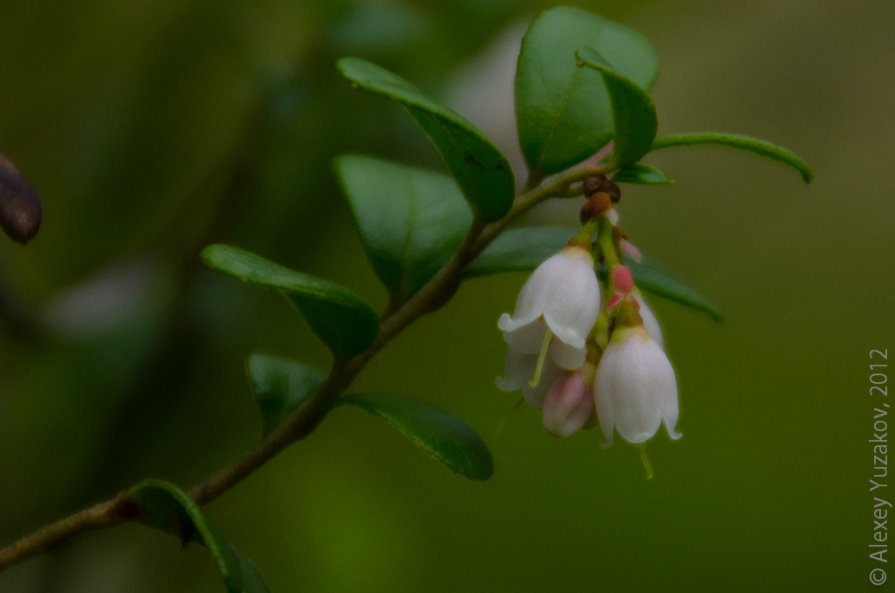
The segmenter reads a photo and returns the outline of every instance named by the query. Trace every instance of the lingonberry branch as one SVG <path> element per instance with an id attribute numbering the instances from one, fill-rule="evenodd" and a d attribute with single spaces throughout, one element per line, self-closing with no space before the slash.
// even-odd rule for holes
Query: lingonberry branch
<path id="1" fill-rule="evenodd" d="M 371 359 L 388 343 L 421 316 L 434 311 L 446 304 L 459 286 L 464 269 L 477 257 L 520 215 L 547 199 L 554 197 L 569 197 L 572 186 L 590 176 L 609 173 L 615 168 L 610 165 L 595 165 L 570 170 L 546 181 L 538 177 L 531 177 L 522 193 L 517 196 L 511 209 L 503 218 L 487 225 L 476 219 L 463 242 L 445 266 L 420 290 L 399 306 L 388 308 L 382 318 L 378 334 L 371 346 L 348 361 L 337 361 L 323 385 L 295 412 L 238 458 L 218 472 L 189 490 L 189 495 L 200 505 L 208 504 L 250 475 L 291 444 L 308 436 L 325 417 L 330 408 L 329 404 L 346 390 Z M 37 530 L 0 550 L 0 572 L 32 556 L 45 551 L 79 533 L 114 526 L 140 518 L 129 501 L 122 493 L 113 498 L 77 512 Z"/>

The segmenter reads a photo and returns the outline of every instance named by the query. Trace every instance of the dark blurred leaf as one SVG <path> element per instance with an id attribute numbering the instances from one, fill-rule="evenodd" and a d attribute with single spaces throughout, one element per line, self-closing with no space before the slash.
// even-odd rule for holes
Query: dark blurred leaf
<path id="1" fill-rule="evenodd" d="M 348 289 L 327 281 L 300 273 L 270 261 L 256 254 L 231 246 L 216 244 L 206 247 L 202 252 L 202 258 L 209 266 L 245 282 L 275 289 L 285 295 L 304 316 L 309 325 L 327 345 L 337 359 L 344 359 L 360 352 L 373 343 L 378 331 L 378 316 L 368 305 Z"/>
<path id="2" fill-rule="evenodd" d="M 665 266 L 645 255 L 640 263 L 630 258 L 625 257 L 625 264 L 630 268 L 638 287 L 643 290 L 704 313 L 708 315 L 715 321 L 722 321 L 723 317 L 717 307 L 707 298 L 681 280 Z M 605 270 L 601 265 L 600 274 L 605 281 Z"/>
<path id="3" fill-rule="evenodd" d="M 589 157 L 613 138 L 613 121 L 609 95 L 601 74 L 592 70 L 577 67 L 575 52 L 581 46 L 589 47 L 598 52 L 617 72 L 645 90 L 649 89 L 658 72 L 657 58 L 649 42 L 640 34 L 628 28 L 581 9 L 569 7 L 556 7 L 541 13 L 533 23 L 523 39 L 515 80 L 515 108 L 521 146 L 530 169 L 540 175 L 549 175 L 565 169 Z"/>
<path id="4" fill-rule="evenodd" d="M 563 248 L 576 231 L 570 228 L 537 226 L 509 229 L 496 238 L 486 250 L 473 261 L 463 274 L 467 277 L 477 277 L 506 272 L 531 270 Z"/>
<path id="5" fill-rule="evenodd" d="M 269 593 L 269 589 L 252 563 L 221 538 L 214 527 L 195 502 L 186 494 L 172 484 L 158 480 L 146 480 L 130 489 L 124 496 L 137 505 L 138 520 L 146 525 L 160 529 L 178 537 L 184 545 L 192 541 L 199 543 L 208 549 L 217 565 L 229 593 Z"/>
<path id="6" fill-rule="evenodd" d="M 784 148 L 767 141 L 746 136 L 733 134 L 708 132 L 709 133 L 692 133 L 668 135 L 655 140 L 652 151 L 675 146 L 710 145 L 724 146 L 745 151 L 777 161 L 787 165 L 798 171 L 806 183 L 810 183 L 814 177 L 814 172 L 808 164 L 796 154 Z"/>
<path id="7" fill-rule="evenodd" d="M 668 177 L 663 171 L 653 166 L 640 163 L 636 163 L 627 166 L 618 171 L 612 178 L 614 182 L 620 182 L 647 185 L 657 185 L 673 183 L 673 180 Z"/>
<path id="8" fill-rule="evenodd" d="M 39 230 L 42 217 L 42 205 L 39 197 L 32 187 L 7 159 L 0 153 L 0 227 L 14 241 L 24 244 L 31 240 Z"/>
<path id="9" fill-rule="evenodd" d="M 610 100 L 614 130 L 613 134 L 614 140 L 613 155 L 615 163 L 621 166 L 634 164 L 650 151 L 657 132 L 658 122 L 654 105 L 648 94 L 635 83 L 616 71 L 612 64 L 608 63 L 600 53 L 589 47 L 580 47 L 576 54 L 583 65 L 595 69 L 602 75 Z"/>
<path id="10" fill-rule="evenodd" d="M 426 283 L 448 260 L 462 241 L 471 223 L 472 215 L 456 183 L 445 175 L 362 156 L 349 155 L 338 158 L 335 163 L 336 170 L 348 200 L 361 240 L 379 278 L 390 291 L 404 297 L 410 296 Z"/>
<path id="11" fill-rule="evenodd" d="M 347 395 L 335 401 L 334 406 L 349 405 L 384 419 L 408 438 L 452 470 L 470 479 L 487 480 L 493 473 L 493 461 L 488 447 L 475 431 L 458 418 L 428 403 L 411 397 L 380 393 Z"/>
<path id="12" fill-rule="evenodd" d="M 506 159 L 495 146 L 467 121 L 457 114 L 431 99 L 410 83 L 393 73 L 369 62 L 356 58 L 343 58 L 338 63 L 339 70 L 345 78 L 361 88 L 387 97 L 403 104 L 441 154 L 448 168 L 456 179 L 467 201 L 483 221 L 488 222 L 499 219 L 510 210 L 514 197 L 515 184 L 510 167 Z"/>
<path id="13" fill-rule="evenodd" d="M 326 378 L 325 374 L 314 368 L 296 362 L 259 354 L 253 354 L 246 360 L 246 371 L 249 382 L 262 418 L 264 434 L 266 434 L 305 402 L 310 395 L 315 392 Z"/>

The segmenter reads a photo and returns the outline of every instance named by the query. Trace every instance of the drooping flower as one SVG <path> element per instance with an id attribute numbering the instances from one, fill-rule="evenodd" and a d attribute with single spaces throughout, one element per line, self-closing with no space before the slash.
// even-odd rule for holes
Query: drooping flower
<path id="1" fill-rule="evenodd" d="M 498 324 L 511 351 L 527 355 L 539 355 L 546 345 L 551 359 L 559 367 L 568 370 L 574 370 L 582 366 L 585 356 L 585 341 L 595 322 L 600 305 L 600 293 L 592 256 L 588 250 L 576 245 L 571 245 L 546 260 L 538 267 L 522 288 L 512 316 L 505 313 L 500 317 Z M 535 363 L 540 362 L 536 356 Z"/>
<path id="2" fill-rule="evenodd" d="M 677 439 L 681 436 L 675 429 L 679 411 L 677 387 L 674 371 L 664 351 L 641 325 L 616 328 L 599 364 L 596 377 L 595 395 L 598 418 L 608 444 L 612 443 L 613 433 L 616 429 L 625 440 L 633 444 L 645 443 L 658 431 L 660 424 L 664 424 L 671 439 Z"/>

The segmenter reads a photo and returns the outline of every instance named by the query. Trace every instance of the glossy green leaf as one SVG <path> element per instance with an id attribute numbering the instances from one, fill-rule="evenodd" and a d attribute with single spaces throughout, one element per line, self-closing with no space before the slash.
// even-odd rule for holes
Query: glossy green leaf
<path id="1" fill-rule="evenodd" d="M 548 258 L 561 250 L 575 233 L 574 228 L 537 226 L 510 229 L 499 235 L 483 253 L 476 258 L 464 272 L 465 277 L 477 277 L 506 272 L 532 270 Z"/>
<path id="2" fill-rule="evenodd" d="M 589 68 L 577 68 L 575 51 L 582 46 L 591 48 L 600 54 L 613 70 L 646 91 L 650 88 L 658 73 L 657 58 L 649 42 L 638 32 L 579 8 L 557 7 L 541 13 L 530 27 L 523 40 L 517 67 L 515 83 L 515 103 L 517 124 L 522 150 L 530 169 L 538 175 L 549 175 L 563 170 L 591 156 L 613 138 L 614 124 L 609 94 L 601 74 Z"/>
<path id="3" fill-rule="evenodd" d="M 158 480 L 146 480 L 130 489 L 124 496 L 134 505 L 134 511 L 139 521 L 147 525 L 167 532 L 179 538 L 184 545 L 194 541 L 206 547 L 217 565 L 229 593 L 269 593 L 269 589 L 253 564 L 219 536 L 217 531 L 195 502 L 185 493 L 172 484 Z"/>
<path id="4" fill-rule="evenodd" d="M 668 135 L 655 140 L 652 150 L 658 150 L 671 147 L 699 145 L 711 145 L 724 146 L 749 152 L 787 165 L 798 171 L 804 182 L 809 183 L 814 179 L 814 173 L 810 166 L 800 157 L 791 151 L 767 141 L 746 136 L 734 134 L 707 132 L 709 133 L 692 133 Z"/>
<path id="5" fill-rule="evenodd" d="M 582 47 L 577 50 L 576 55 L 581 65 L 595 69 L 602 75 L 609 96 L 612 114 L 614 133 L 613 161 L 620 166 L 634 164 L 650 151 L 658 128 L 658 121 L 654 104 L 646 91 L 629 79 L 617 72 L 612 65 L 597 51 L 589 47 Z"/>
<path id="6" fill-rule="evenodd" d="M 368 305 L 348 289 L 331 282 L 300 273 L 270 261 L 256 254 L 231 246 L 216 244 L 205 248 L 200 255 L 208 266 L 245 282 L 274 289 L 285 295 L 303 315 L 311 328 L 327 345 L 337 359 L 347 358 L 364 350 L 374 341 L 378 331 L 378 316 Z"/>
<path id="7" fill-rule="evenodd" d="M 450 258 L 465 236 L 472 221 L 472 215 L 456 183 L 445 175 L 362 156 L 350 155 L 336 159 L 335 167 L 353 214 L 354 221 L 367 254 L 379 278 L 390 292 L 406 298 L 423 286 Z"/>
<path id="8" fill-rule="evenodd" d="M 493 473 L 493 461 L 488 447 L 475 431 L 462 421 L 441 409 L 418 399 L 399 395 L 379 393 L 346 395 L 335 402 L 334 406 L 346 405 L 355 407 L 383 419 L 409 439 L 452 470 L 470 479 L 487 480 Z"/>
<path id="9" fill-rule="evenodd" d="M 367 61 L 356 58 L 344 58 L 338 61 L 337 67 L 344 77 L 359 87 L 384 96 L 403 104 L 439 152 L 453 175 L 470 205 L 483 221 L 488 222 L 499 219 L 510 210 L 515 194 L 515 184 L 509 163 L 499 150 L 479 131 L 459 115 L 428 97 L 412 84 L 395 74 Z"/>
<path id="10" fill-rule="evenodd" d="M 653 166 L 640 163 L 636 163 L 627 166 L 618 171 L 613 177 L 612 180 L 617 183 L 629 183 L 645 185 L 659 185 L 673 183 L 673 180 L 668 177 L 663 171 Z"/>
<path id="11" fill-rule="evenodd" d="M 315 392 L 326 378 L 325 374 L 315 368 L 292 361 L 260 354 L 253 354 L 246 360 L 246 374 L 262 418 L 264 434 L 266 434 L 305 402 L 311 394 Z"/>
<path id="12" fill-rule="evenodd" d="M 715 321 L 722 321 L 723 317 L 717 307 L 707 298 L 681 280 L 665 266 L 654 260 L 644 256 L 640 263 L 626 257 L 626 265 L 630 268 L 638 287 L 643 290 L 704 313 L 708 315 Z"/>
<path id="13" fill-rule="evenodd" d="M 549 257 L 563 248 L 576 230 L 560 227 L 523 227 L 509 230 L 498 237 L 465 271 L 465 277 L 476 277 L 505 272 L 532 270 Z M 681 280 L 665 266 L 650 258 L 643 257 L 641 264 L 627 257 L 625 263 L 629 266 L 639 287 L 643 290 L 705 313 L 716 320 L 722 320 L 721 313 L 711 301 Z M 606 278 L 605 266 L 599 266 L 598 271 L 605 284 Z"/>

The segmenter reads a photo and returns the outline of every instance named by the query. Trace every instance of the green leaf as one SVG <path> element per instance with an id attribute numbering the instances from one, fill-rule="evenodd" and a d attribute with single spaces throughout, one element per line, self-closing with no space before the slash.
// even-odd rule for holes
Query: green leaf
<path id="1" fill-rule="evenodd" d="M 581 9 L 569 7 L 556 7 L 541 13 L 531 25 L 522 42 L 515 80 L 515 102 L 517 123 L 522 151 L 533 174 L 544 176 L 561 171 L 591 156 L 612 139 L 614 127 L 609 95 L 602 75 L 594 70 L 577 67 L 575 52 L 584 45 L 596 51 L 613 67 L 613 71 L 632 81 L 644 91 L 650 88 L 658 73 L 658 62 L 652 47 L 642 35 L 628 28 Z"/>
<path id="2" fill-rule="evenodd" d="M 645 255 L 639 263 L 630 258 L 625 258 L 625 264 L 630 268 L 638 287 L 643 290 L 704 313 L 710 316 L 714 321 L 722 321 L 723 317 L 717 307 L 707 298 L 681 280 L 665 266 Z"/>
<path id="3" fill-rule="evenodd" d="M 348 289 L 336 284 L 300 273 L 270 261 L 256 254 L 229 245 L 215 244 L 205 248 L 200 255 L 208 266 L 245 282 L 274 289 L 285 295 L 303 315 L 311 328 L 328 346 L 337 360 L 347 358 L 362 351 L 372 344 L 378 332 L 378 316 L 368 305 Z"/>
<path id="4" fill-rule="evenodd" d="M 503 154 L 479 131 L 459 115 L 428 97 L 412 84 L 397 75 L 374 64 L 357 58 L 342 58 L 336 66 L 344 77 L 359 87 L 386 97 L 403 104 L 439 152 L 458 183 L 466 199 L 483 222 L 490 222 L 498 219 L 508 212 L 514 200 L 515 184 L 510 166 Z"/>
<path id="5" fill-rule="evenodd" d="M 316 391 L 326 378 L 324 373 L 314 368 L 292 361 L 254 353 L 246 360 L 246 369 L 247 377 L 262 418 L 264 435 L 266 434 L 298 408 Z"/>
<path id="6" fill-rule="evenodd" d="M 167 532 L 179 538 L 184 545 L 194 541 L 204 546 L 208 549 L 217 565 L 229 593 L 269 593 L 269 589 L 253 564 L 219 536 L 217 531 L 195 502 L 186 494 L 172 484 L 158 480 L 146 480 L 133 487 L 125 493 L 125 498 L 134 504 L 138 520 L 147 525 Z"/>
<path id="7" fill-rule="evenodd" d="M 506 272 L 531 270 L 564 247 L 576 231 L 560 227 L 523 227 L 505 231 L 464 272 L 465 276 L 471 278 Z M 643 257 L 641 264 L 627 257 L 625 263 L 630 267 L 639 288 L 707 314 L 716 321 L 721 321 L 723 317 L 715 305 L 708 299 L 674 275 L 667 267 L 648 257 Z M 598 270 L 601 278 L 606 281 L 605 266 L 601 265 Z"/>
<path id="8" fill-rule="evenodd" d="M 506 272 L 532 270 L 548 258 L 561 250 L 575 233 L 573 228 L 537 226 L 510 229 L 498 236 L 470 265 L 464 272 L 465 277 L 471 278 Z"/>
<path id="9" fill-rule="evenodd" d="M 475 431 L 458 418 L 426 402 L 406 396 L 378 393 L 345 395 L 334 402 L 333 406 L 350 405 L 385 420 L 410 440 L 452 470 L 470 479 L 487 480 L 493 473 L 493 461 L 488 447 Z"/>
<path id="10" fill-rule="evenodd" d="M 472 215 L 455 181 L 444 175 L 359 155 L 349 155 L 336 158 L 335 167 L 348 201 L 363 245 L 377 275 L 390 292 L 405 298 L 415 293 L 446 263 L 462 241 L 472 221 Z"/>
<path id="11" fill-rule="evenodd" d="M 653 166 L 640 163 L 636 163 L 627 166 L 618 171 L 613 177 L 612 180 L 617 183 L 621 182 L 648 185 L 656 185 L 669 184 L 674 182 L 663 171 Z"/>
<path id="12" fill-rule="evenodd" d="M 810 166 L 804 160 L 794 153 L 784 148 L 767 141 L 746 136 L 733 134 L 709 132 L 707 133 L 692 133 L 668 135 L 656 139 L 653 145 L 653 151 L 676 146 L 709 145 L 725 146 L 753 153 L 787 165 L 799 172 L 804 182 L 809 183 L 814 179 L 814 173 Z"/>
<path id="13" fill-rule="evenodd" d="M 589 47 L 580 47 L 575 54 L 582 64 L 598 71 L 603 77 L 610 100 L 613 122 L 614 145 L 613 152 L 615 163 L 623 167 L 637 162 L 650 151 L 658 129 L 658 120 L 654 105 L 649 95 L 634 82 L 614 70 L 612 65 L 597 51 Z"/>

